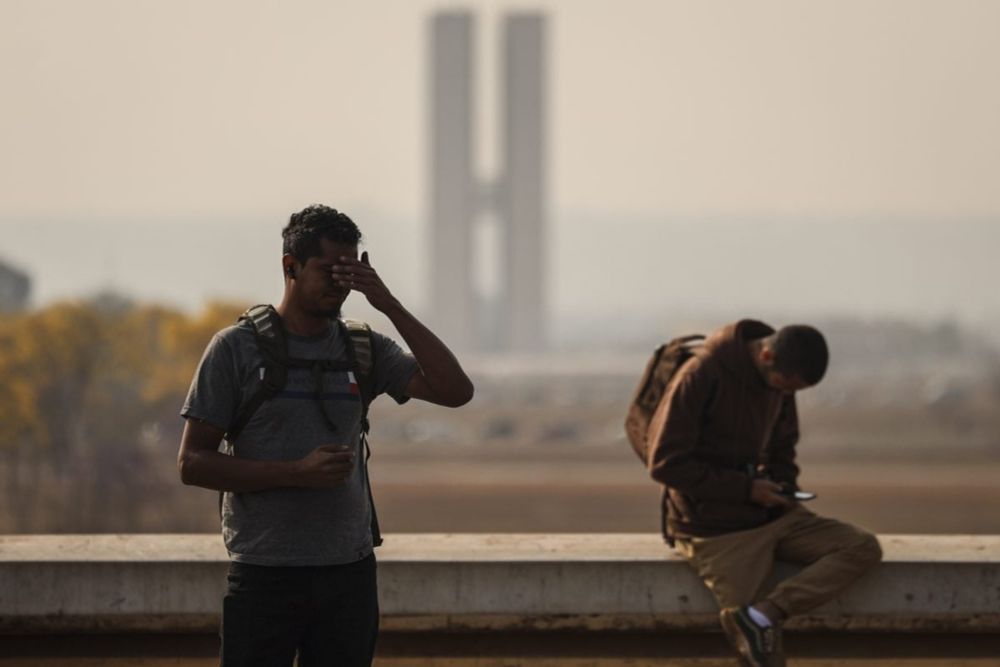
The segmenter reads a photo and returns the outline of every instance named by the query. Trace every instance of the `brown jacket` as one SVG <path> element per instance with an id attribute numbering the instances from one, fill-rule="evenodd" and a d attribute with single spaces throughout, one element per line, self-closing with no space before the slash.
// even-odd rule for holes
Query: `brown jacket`
<path id="1" fill-rule="evenodd" d="M 771 510 L 749 501 L 753 475 L 764 475 L 795 490 L 798 471 L 795 461 L 795 446 L 799 437 L 795 398 L 767 386 L 755 365 L 746 343 L 775 333 L 768 325 L 752 320 L 743 320 L 720 329 L 708 338 L 703 350 L 677 371 L 650 425 L 650 475 L 668 488 L 668 534 L 674 537 L 712 536 L 760 526 L 780 516 L 781 510 Z"/>

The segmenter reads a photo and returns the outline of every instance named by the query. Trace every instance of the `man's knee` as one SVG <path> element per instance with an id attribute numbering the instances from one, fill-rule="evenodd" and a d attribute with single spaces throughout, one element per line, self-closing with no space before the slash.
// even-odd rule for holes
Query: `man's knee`
<path id="1" fill-rule="evenodd" d="M 858 539 L 851 545 L 850 550 L 855 559 L 865 567 L 873 567 L 879 563 L 882 559 L 883 553 L 880 545 L 875 535 L 865 532 L 860 532 Z"/>

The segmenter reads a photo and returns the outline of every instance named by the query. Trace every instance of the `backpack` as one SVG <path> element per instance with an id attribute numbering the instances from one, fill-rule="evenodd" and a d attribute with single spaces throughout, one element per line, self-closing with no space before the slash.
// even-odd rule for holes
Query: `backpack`
<path id="1" fill-rule="evenodd" d="M 366 452 L 362 462 L 371 511 L 371 530 L 374 546 L 380 546 L 382 542 L 368 474 L 368 463 L 371 453 L 367 437 L 369 430 L 368 411 L 373 395 L 373 372 L 374 361 L 371 330 L 367 323 L 351 320 L 335 320 L 345 341 L 346 362 L 318 359 L 298 359 L 289 357 L 286 333 L 280 317 L 272 305 L 262 304 L 248 308 L 236 322 L 247 322 L 250 326 L 263 361 L 260 387 L 235 416 L 224 437 L 232 445 L 260 406 L 283 391 L 286 384 L 289 368 L 306 368 L 312 371 L 317 387 L 317 394 L 321 393 L 323 373 L 329 371 L 353 372 L 358 385 L 361 405 L 361 439 Z M 321 410 L 329 425 L 336 429 L 323 401 L 319 401 Z M 220 492 L 220 514 L 223 496 Z"/>
<path id="2" fill-rule="evenodd" d="M 665 395 L 667 387 L 679 368 L 701 349 L 705 337 L 701 335 L 689 335 L 673 339 L 667 343 L 661 345 L 655 350 L 646 367 L 628 408 L 625 423 L 626 436 L 633 450 L 644 466 L 648 466 L 650 445 L 648 441 L 649 426 L 654 414 Z M 664 486 L 661 502 L 661 531 L 666 542 L 673 547 L 673 540 L 667 536 L 667 510 L 668 494 Z"/>

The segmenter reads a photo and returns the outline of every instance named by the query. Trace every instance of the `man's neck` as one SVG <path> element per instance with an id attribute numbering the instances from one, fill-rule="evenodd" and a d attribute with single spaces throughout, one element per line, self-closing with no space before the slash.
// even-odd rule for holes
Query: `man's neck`
<path id="1" fill-rule="evenodd" d="M 286 331 L 293 335 L 305 337 L 316 337 L 326 333 L 330 325 L 329 318 L 312 314 L 300 308 L 286 296 L 276 308 L 282 319 L 282 323 Z"/>

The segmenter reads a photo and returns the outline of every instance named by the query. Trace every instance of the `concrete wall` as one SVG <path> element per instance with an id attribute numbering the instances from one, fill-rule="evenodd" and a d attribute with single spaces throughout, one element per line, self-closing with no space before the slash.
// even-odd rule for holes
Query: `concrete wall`
<path id="1" fill-rule="evenodd" d="M 715 629 L 715 603 L 690 568 L 654 535 L 459 535 L 401 534 L 387 536 L 385 546 L 378 550 L 381 605 L 384 631 L 512 631 L 521 632 L 578 630 L 619 631 Z M 43 536 L 0 536 L 0 631 L 5 634 L 83 632 L 216 632 L 228 559 L 217 535 L 47 535 Z M 1000 536 L 880 536 L 886 561 L 836 600 L 789 625 L 802 630 L 985 632 L 1000 631 Z"/>

